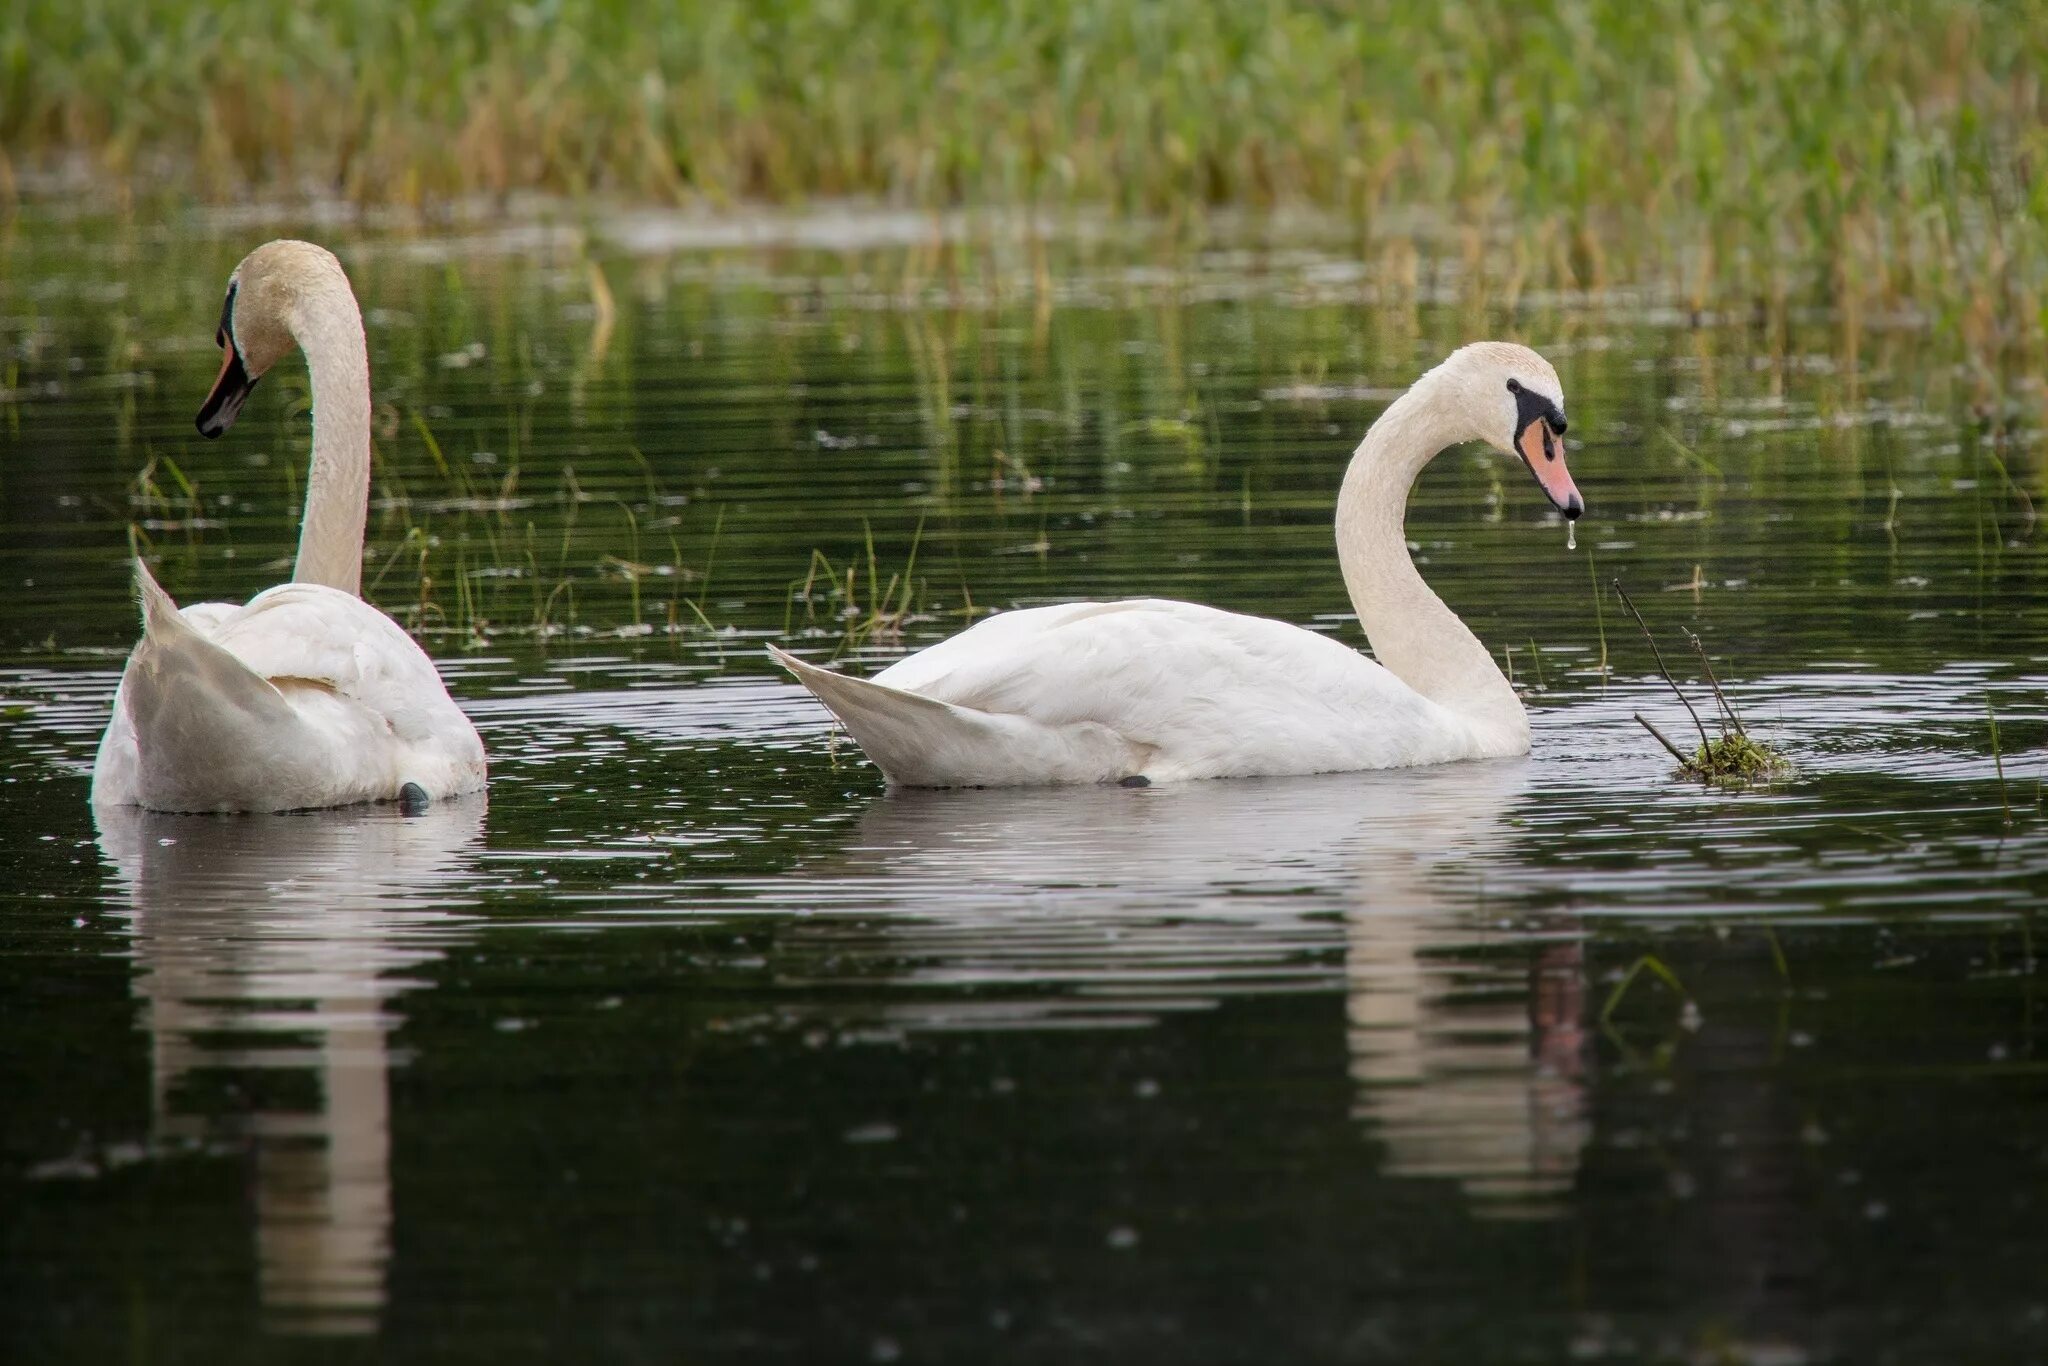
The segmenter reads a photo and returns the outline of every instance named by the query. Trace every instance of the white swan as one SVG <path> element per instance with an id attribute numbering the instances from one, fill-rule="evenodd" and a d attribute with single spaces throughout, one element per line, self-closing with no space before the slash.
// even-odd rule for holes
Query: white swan
<path id="1" fill-rule="evenodd" d="M 1335 527 L 1345 582 L 1378 664 L 1325 635 L 1268 619 L 1165 599 L 1080 603 L 1002 613 L 863 680 L 815 666 L 771 646 L 770 651 L 840 719 L 893 785 L 994 786 L 1068 782 L 1163 781 L 1393 767 L 1526 753 L 1530 729 L 1520 700 L 1475 636 L 1423 582 L 1405 548 L 1406 494 L 1422 468 L 1446 446 L 1481 440 L 1524 461 L 1553 505 L 1573 520 L 1585 507 L 1565 464 L 1561 386 L 1551 365 L 1526 346 L 1492 342 L 1465 346 L 1425 375 L 1374 422 L 1351 460 L 1338 501 Z"/>
<path id="2" fill-rule="evenodd" d="M 227 431 L 257 380 L 296 343 L 308 356 L 315 420 L 310 472 L 294 581 L 265 591 L 242 606 L 205 602 L 180 611 L 138 559 L 135 569 L 145 634 L 127 664 L 97 756 L 91 796 L 95 805 L 134 805 L 165 811 L 276 811 L 395 799 L 415 803 L 484 787 L 487 767 L 481 738 L 451 698 L 429 658 L 400 626 L 358 597 L 370 478 L 370 388 L 362 318 L 345 274 L 332 253 L 310 243 L 280 239 L 251 252 L 230 276 L 217 340 L 225 352 L 222 370 L 196 421 L 209 439 Z"/>

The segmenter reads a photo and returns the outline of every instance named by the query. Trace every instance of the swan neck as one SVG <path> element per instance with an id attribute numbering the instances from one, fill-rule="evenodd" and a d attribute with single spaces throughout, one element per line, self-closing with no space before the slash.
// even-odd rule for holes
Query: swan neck
<path id="1" fill-rule="evenodd" d="M 326 585 L 353 594 L 359 593 L 371 471 L 370 435 L 371 399 L 366 344 L 360 312 L 344 277 L 307 291 L 287 324 L 307 357 L 311 385 L 313 434 L 309 478 L 293 581 Z"/>
<path id="2" fill-rule="evenodd" d="M 1460 714 L 1479 731 L 1489 751 L 1519 752 L 1527 747 L 1527 717 L 1520 701 L 1483 644 L 1423 580 L 1410 557 L 1405 532 L 1405 511 L 1411 487 L 1425 466 L 1443 449 L 1478 438 L 1474 422 L 1461 412 L 1434 371 L 1397 400 L 1374 423 L 1351 459 L 1339 498 L 1336 527 L 1340 561 L 1353 606 L 1378 661 L 1416 692 Z"/>

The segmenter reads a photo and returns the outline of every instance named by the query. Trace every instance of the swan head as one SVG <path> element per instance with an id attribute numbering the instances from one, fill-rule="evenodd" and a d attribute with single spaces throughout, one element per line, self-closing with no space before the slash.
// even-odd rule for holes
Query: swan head
<path id="1" fill-rule="evenodd" d="M 346 291 L 346 277 L 337 259 L 325 248 L 303 241 L 280 239 L 256 248 L 230 273 L 216 339 L 223 352 L 222 368 L 195 421 L 201 435 L 216 438 L 231 427 L 258 379 L 296 346 L 296 325 L 302 303 L 309 295 L 329 290 L 338 281 Z"/>
<path id="2" fill-rule="evenodd" d="M 1561 383 L 1552 365 L 1534 350 L 1511 342 L 1480 342 L 1459 349 L 1440 368 L 1442 381 L 1449 385 L 1451 399 L 1475 422 L 1474 436 L 1526 466 L 1549 501 L 1567 520 L 1577 520 L 1586 507 L 1567 466 L 1564 436 L 1567 427 Z"/>

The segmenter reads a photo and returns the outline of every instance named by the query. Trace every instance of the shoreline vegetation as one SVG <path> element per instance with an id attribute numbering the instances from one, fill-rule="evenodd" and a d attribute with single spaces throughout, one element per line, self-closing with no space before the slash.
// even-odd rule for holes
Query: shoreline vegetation
<path id="1" fill-rule="evenodd" d="M 309 195 L 373 206 L 525 192 L 719 208 L 852 197 L 911 207 L 1099 208 L 1174 218 L 1217 206 L 1309 206 L 1348 217 L 1364 243 L 1413 241 L 1412 209 L 1428 210 L 1435 251 L 1480 256 L 1511 284 L 1585 289 L 1656 282 L 1699 309 L 1734 297 L 1781 309 L 1788 295 L 1857 312 L 1912 305 L 1957 334 L 1972 358 L 2040 353 L 2048 321 L 2048 0 L 1989 5 L 1955 0 L 1801 0 L 1775 7 L 1674 0 L 1569 0 L 1501 9 L 1398 0 L 1361 5 L 1064 0 L 1033 6 L 801 0 L 772 10 L 718 0 L 648 16 L 615 0 L 541 0 L 508 8 L 472 0 L 341 0 L 307 10 L 243 0 L 24 0 L 0 42 L 0 208 L 58 175 L 218 202 Z"/>

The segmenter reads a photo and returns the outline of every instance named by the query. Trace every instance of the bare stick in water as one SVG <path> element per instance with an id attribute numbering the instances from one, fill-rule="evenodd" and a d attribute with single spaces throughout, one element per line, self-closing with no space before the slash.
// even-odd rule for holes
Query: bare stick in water
<path id="1" fill-rule="evenodd" d="M 1694 764 L 1661 732 L 1646 718 L 1640 712 L 1632 714 L 1636 720 L 1673 755 L 1680 765 L 1690 771 Z"/>
<path id="2" fill-rule="evenodd" d="M 1677 696 L 1694 721 L 1701 738 L 1702 747 L 1708 746 L 1711 742 L 1697 713 L 1665 665 L 1655 640 L 1641 614 L 1617 578 L 1612 585 L 1624 605 L 1635 619 L 1649 644 L 1661 675 Z"/>
<path id="3" fill-rule="evenodd" d="M 1738 735 L 1746 737 L 1746 730 L 1738 714 L 1726 697 L 1719 684 L 1701 640 L 1697 635 L 1689 630 L 1683 631 L 1694 646 L 1706 677 L 1722 712 Z"/>

